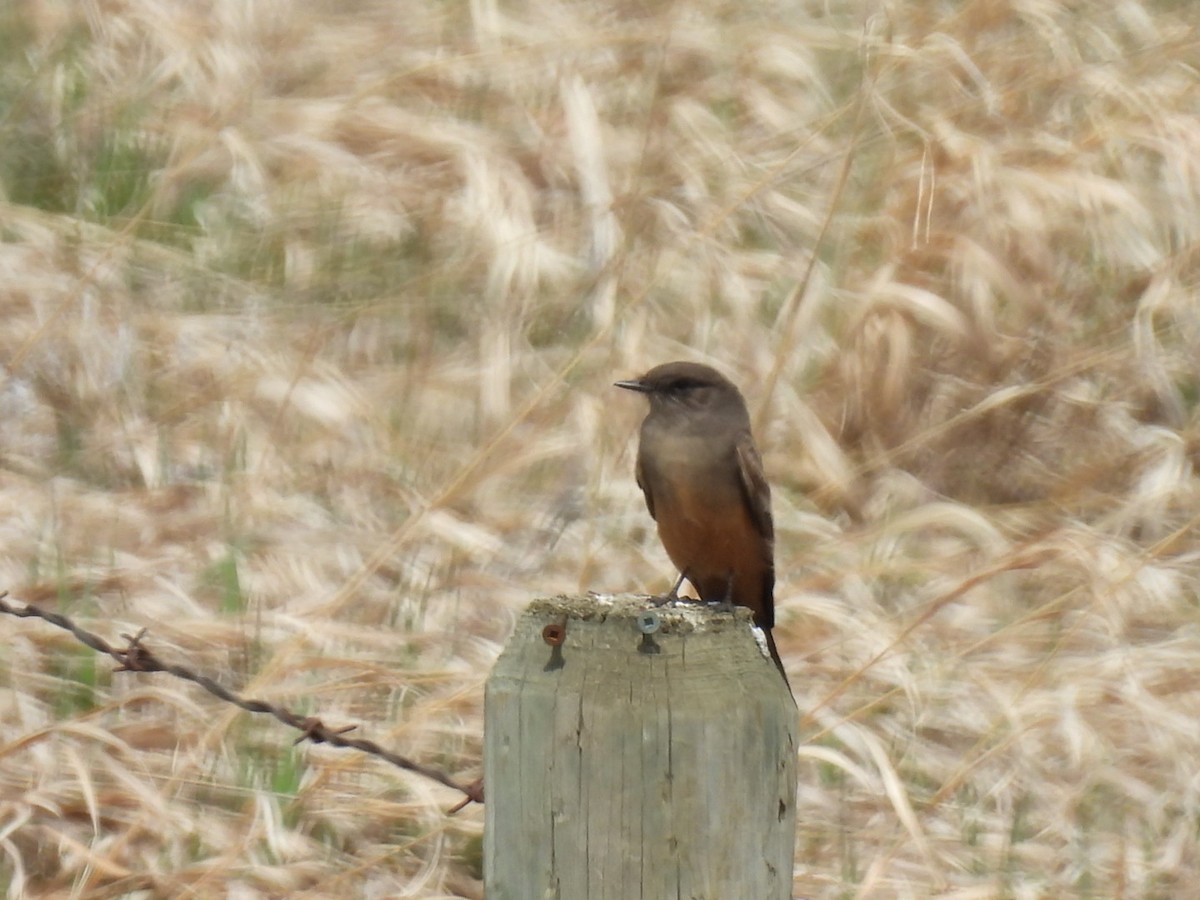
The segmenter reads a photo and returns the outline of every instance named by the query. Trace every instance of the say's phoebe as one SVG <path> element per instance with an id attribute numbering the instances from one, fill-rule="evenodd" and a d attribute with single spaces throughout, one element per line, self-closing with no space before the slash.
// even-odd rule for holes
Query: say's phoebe
<path id="1" fill-rule="evenodd" d="M 616 386 L 646 394 L 651 408 L 641 427 L 635 477 L 670 559 L 706 602 L 729 602 L 751 609 L 755 624 L 764 631 L 770 655 L 787 683 L 786 674 L 773 638 L 774 606 L 773 522 L 770 505 L 770 490 L 752 436 L 748 409 L 736 385 L 709 366 L 687 362 L 673 362 L 659 365 L 637 379 L 616 382 Z"/>

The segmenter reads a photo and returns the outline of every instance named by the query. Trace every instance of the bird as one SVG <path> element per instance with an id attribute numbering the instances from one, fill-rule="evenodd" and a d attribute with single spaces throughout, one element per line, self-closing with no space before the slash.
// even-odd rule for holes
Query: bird
<path id="1" fill-rule="evenodd" d="M 787 676 L 774 640 L 774 530 L 769 486 L 752 434 L 749 414 L 744 398 L 734 383 L 709 365 L 678 360 L 656 366 L 637 378 L 615 382 L 615 386 L 646 395 L 650 410 L 641 424 L 636 464 L 636 479 L 665 550 L 680 574 L 669 597 L 674 598 L 686 578 L 704 602 L 731 604 L 751 609 L 754 623 L 764 632 L 768 651 L 790 692 Z"/>

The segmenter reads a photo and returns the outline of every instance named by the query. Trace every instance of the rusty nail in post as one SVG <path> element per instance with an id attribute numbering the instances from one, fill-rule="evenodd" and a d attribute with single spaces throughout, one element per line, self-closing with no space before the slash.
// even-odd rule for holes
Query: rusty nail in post
<path id="1" fill-rule="evenodd" d="M 561 622 L 551 623 L 545 626 L 542 631 L 542 637 L 545 643 L 553 647 L 558 647 L 562 645 L 565 640 L 567 624 L 565 618 Z"/>
<path id="2" fill-rule="evenodd" d="M 550 658 L 544 667 L 544 671 L 553 671 L 562 669 L 565 665 L 562 647 L 565 641 L 567 628 L 567 620 L 564 616 L 560 621 L 547 624 L 542 630 L 542 637 L 545 643 L 551 647 L 551 653 Z"/>

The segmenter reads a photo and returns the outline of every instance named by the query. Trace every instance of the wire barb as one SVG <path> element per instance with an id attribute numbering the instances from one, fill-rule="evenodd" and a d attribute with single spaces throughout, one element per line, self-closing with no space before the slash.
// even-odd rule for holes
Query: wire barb
<path id="1" fill-rule="evenodd" d="M 286 708 L 260 700 L 242 698 L 211 678 L 182 665 L 164 662 L 141 642 L 148 631 L 144 627 L 134 635 L 122 634 L 127 646 L 122 648 L 114 647 L 101 637 L 81 627 L 66 616 L 30 605 L 16 606 L 7 601 L 8 591 L 0 591 L 0 613 L 22 618 L 36 617 L 69 632 L 83 644 L 112 658 L 117 664 L 114 671 L 148 673 L 164 672 L 181 679 L 193 682 L 218 698 L 251 713 L 271 715 L 280 722 L 301 732 L 296 744 L 306 741 L 359 751 L 382 759 L 401 769 L 415 773 L 463 794 L 466 798 L 448 812 L 453 814 L 472 802 L 483 803 L 482 780 L 464 786 L 443 772 L 388 750 L 368 739 L 344 737 L 357 726 L 330 729 L 317 717 L 304 717 Z"/>

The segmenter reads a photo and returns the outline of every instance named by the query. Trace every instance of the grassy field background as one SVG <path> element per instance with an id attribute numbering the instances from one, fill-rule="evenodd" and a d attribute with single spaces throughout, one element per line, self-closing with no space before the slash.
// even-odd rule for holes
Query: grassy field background
<path id="1" fill-rule="evenodd" d="M 747 393 L 775 494 L 780 647 L 804 717 L 795 895 L 805 897 L 1183 897 L 1200 883 L 1200 616 L 1197 600 L 1200 425 L 1200 11 L 1183 0 L 1037 0 L 600 3 L 404 3 L 379 0 L 9 0 L 0 14 L 0 590 L 69 614 L 111 640 L 146 626 L 150 647 L 252 695 L 317 715 L 469 780 L 480 773 L 482 683 L 517 615 L 531 597 L 560 592 L 666 589 L 673 575 L 631 477 L 640 404 L 609 384 L 676 357 L 717 364 Z M 0 883 L 10 897 L 479 897 L 481 808 L 446 817 L 455 793 L 360 754 L 291 743 L 295 735 L 165 676 L 125 675 L 45 622 L 0 618 Z"/>

